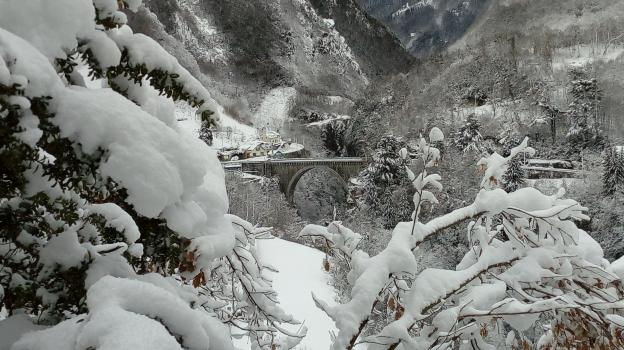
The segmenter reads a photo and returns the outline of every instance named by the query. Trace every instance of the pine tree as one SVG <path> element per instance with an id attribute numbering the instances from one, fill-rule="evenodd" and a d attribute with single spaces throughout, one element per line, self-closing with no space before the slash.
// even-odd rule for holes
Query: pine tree
<path id="1" fill-rule="evenodd" d="M 601 127 L 602 99 L 602 93 L 595 78 L 589 78 L 588 73 L 579 69 L 575 69 L 570 72 L 570 85 L 569 92 L 572 97 L 572 101 L 569 106 L 568 116 L 571 124 L 566 138 L 573 144 L 583 148 L 595 146 L 602 144 L 603 138 Z"/>
<path id="2" fill-rule="evenodd" d="M 525 183 L 526 174 L 522 167 L 522 161 L 520 156 L 516 155 L 508 162 L 507 167 L 503 175 L 502 180 L 503 189 L 508 192 L 513 192 L 522 187 Z"/>
<path id="3" fill-rule="evenodd" d="M 467 118 L 465 122 L 461 127 L 460 130 L 455 133 L 453 142 L 455 146 L 461 150 L 466 153 L 473 152 L 478 154 L 482 152 L 482 148 L 483 138 L 480 132 L 481 128 L 481 124 L 474 114 L 470 114 Z"/>
<path id="4" fill-rule="evenodd" d="M 619 152 L 613 147 L 609 147 L 604 151 L 603 162 L 603 195 L 611 197 L 624 188 L 624 152 Z"/>
<path id="5" fill-rule="evenodd" d="M 375 216 L 382 218 L 386 227 L 393 227 L 396 223 L 409 219 L 413 209 L 413 204 L 411 199 L 413 195 L 405 168 L 406 162 L 400 155 L 400 151 L 405 145 L 404 141 L 391 135 L 382 137 L 378 143 L 370 165 L 360 175 L 364 184 L 363 201 Z"/>
<path id="6" fill-rule="evenodd" d="M 404 146 L 404 142 L 400 139 L 391 135 L 388 135 L 381 138 L 376 147 L 375 153 L 372 158 L 372 162 L 367 169 L 367 175 L 375 184 L 388 183 L 392 183 L 401 176 L 404 171 L 404 160 L 400 157 L 399 152 Z"/>

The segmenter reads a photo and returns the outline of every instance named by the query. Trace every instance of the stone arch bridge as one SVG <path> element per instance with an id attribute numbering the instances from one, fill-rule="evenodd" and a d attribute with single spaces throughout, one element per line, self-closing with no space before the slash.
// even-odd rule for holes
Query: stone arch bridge
<path id="1" fill-rule="evenodd" d="M 360 171 L 366 167 L 367 163 L 363 158 L 293 158 L 291 159 L 278 159 L 262 161 L 247 160 L 227 162 L 222 163 L 225 171 L 241 171 L 245 173 L 266 177 L 278 177 L 281 191 L 284 193 L 288 201 L 292 201 L 295 189 L 297 184 L 303 175 L 309 171 L 316 168 L 325 168 L 330 170 L 334 174 L 336 178 L 340 179 L 346 189 L 349 179 L 358 175 Z"/>

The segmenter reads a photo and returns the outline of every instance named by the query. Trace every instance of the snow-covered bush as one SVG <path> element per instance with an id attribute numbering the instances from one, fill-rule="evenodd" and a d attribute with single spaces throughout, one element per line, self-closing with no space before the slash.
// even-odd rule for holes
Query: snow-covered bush
<path id="1" fill-rule="evenodd" d="M 472 204 L 435 218 L 425 223 L 419 220 L 422 203 L 438 201 L 429 188 L 442 188 L 440 175 L 427 173 L 439 158 L 439 152 L 422 139 L 419 146 L 423 167 L 420 175 L 409 174 L 416 192 L 413 221 L 400 223 L 395 227 L 392 238 L 384 250 L 372 257 L 357 249 L 349 250 L 351 269 L 348 278 L 352 286 L 351 298 L 347 303 L 331 306 L 320 300 L 315 301 L 335 322 L 339 331 L 331 349 L 353 349 L 356 344 L 367 343 L 369 349 L 497 349 L 505 346 L 517 349 L 619 348 L 623 345 L 622 326 L 622 259 L 610 264 L 603 256 L 602 248 L 588 235 L 575 225 L 575 220 L 586 219 L 586 209 L 573 200 L 562 199 L 563 193 L 553 196 L 547 196 L 532 188 L 523 188 L 509 194 L 499 187 L 499 181 L 510 159 L 523 152 L 533 153 L 526 140 L 505 158 L 495 153 L 478 162 L 484 173 L 480 191 Z M 471 246 L 455 270 L 429 268 L 419 269 L 415 255 L 424 241 L 468 220 L 467 235 Z M 362 336 L 370 326 L 371 312 L 378 303 L 386 303 L 394 312 L 395 319 L 374 335 Z M 324 237 L 341 250 L 352 235 L 348 230 L 342 229 Z M 438 135 L 431 133 L 429 142 L 434 142 Z M 410 275 L 414 277 L 411 283 L 405 277 Z"/>
<path id="2" fill-rule="evenodd" d="M 228 206 L 223 173 L 215 153 L 202 142 L 176 125 L 173 101 L 181 99 L 198 108 L 202 117 L 217 121 L 221 110 L 202 85 L 152 39 L 132 32 L 125 24 L 125 10 L 136 11 L 141 0 L 4 0 L 0 5 L 0 247 L 0 303 L 10 314 L 25 313 L 41 324 L 57 326 L 25 336 L 14 345 L 14 349 L 233 349 L 229 329 L 220 305 L 203 302 L 209 297 L 190 286 L 208 288 L 227 259 L 241 286 L 260 289 L 264 302 L 231 291 L 240 302 L 236 321 L 244 319 L 259 349 L 281 345 L 265 339 L 275 331 L 277 321 L 291 321 L 276 305 L 269 285 L 257 271 L 239 269 L 257 261 L 248 255 L 245 266 L 231 258 L 245 249 L 253 250 L 251 237 L 246 240 L 234 225 L 251 226 L 225 216 Z M 258 315 L 259 304 L 268 311 Z M 283 344 L 296 342 L 287 337 Z"/>
<path id="3" fill-rule="evenodd" d="M 323 145 L 330 156 L 342 156 L 345 152 L 345 134 L 347 127 L 347 121 L 340 119 L 332 120 L 321 126 L 321 138 L 323 142 Z"/>
<path id="4" fill-rule="evenodd" d="M 269 349 L 290 349 L 297 345 L 306 334 L 308 329 L 302 325 L 296 333 L 284 328 L 283 324 L 301 324 L 291 316 L 285 313 L 278 304 L 277 293 L 273 290 L 271 281 L 265 277 L 267 271 L 276 271 L 271 267 L 265 265 L 258 256 L 255 243 L 256 239 L 272 239 L 269 228 L 258 228 L 235 216 L 229 215 L 234 227 L 236 243 L 234 249 L 225 256 L 214 263 L 209 275 L 205 273 L 193 281 L 194 286 L 199 287 L 200 303 L 206 310 L 216 313 L 219 319 L 232 326 L 232 331 L 235 337 L 245 336 L 249 338 L 253 350 Z M 188 265 L 183 265 L 182 269 L 188 269 L 192 270 L 195 259 L 189 255 Z"/>
<path id="5" fill-rule="evenodd" d="M 199 136 L 200 140 L 204 141 L 208 146 L 212 146 L 213 142 L 213 138 L 214 138 L 212 129 L 213 125 L 213 123 L 212 119 L 208 114 L 207 112 L 203 118 L 202 117 L 201 125 L 199 131 Z"/>

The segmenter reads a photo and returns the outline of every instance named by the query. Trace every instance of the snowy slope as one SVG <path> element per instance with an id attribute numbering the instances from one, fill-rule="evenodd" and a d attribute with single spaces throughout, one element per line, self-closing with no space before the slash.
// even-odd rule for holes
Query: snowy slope
<path id="1" fill-rule="evenodd" d="M 217 130 L 214 134 L 213 146 L 217 149 L 228 148 L 236 148 L 257 138 L 257 131 L 254 127 L 247 125 L 241 123 L 226 114 L 222 114 Z M 175 112 L 179 127 L 194 135 L 198 136 L 201 123 L 195 113 L 195 110 L 184 104 L 177 104 Z"/>
<path id="2" fill-rule="evenodd" d="M 323 253 L 308 247 L 276 238 L 277 239 L 257 240 L 258 250 L 263 263 L 275 267 L 280 273 L 271 273 L 273 280 L 273 287 L 278 293 L 278 297 L 282 307 L 305 325 L 308 329 L 307 335 L 295 349 L 304 350 L 328 349 L 330 345 L 330 332 L 335 330 L 333 321 L 319 309 L 315 305 L 311 297 L 312 292 L 324 301 L 331 301 L 335 299 L 335 294 L 333 288 L 329 286 L 330 276 L 322 270 Z M 19 338 L 24 332 L 46 328 L 34 325 L 28 320 L 26 315 L 18 315 L 0 322 L 0 350 L 9 350 L 11 344 Z M 249 340 L 237 340 L 236 345 L 244 350 L 250 349 Z"/>
<path id="3" fill-rule="evenodd" d="M 296 95 L 296 90 L 291 87 L 280 87 L 272 90 L 267 94 L 255 115 L 254 119 L 254 123 L 258 128 L 267 127 L 271 130 L 277 130 L 282 128 L 286 120 L 294 98 Z"/>
<path id="4" fill-rule="evenodd" d="M 317 250 L 277 238 L 266 240 L 258 240 L 257 244 L 262 262 L 276 268 L 280 273 L 271 273 L 273 280 L 273 287 L 277 291 L 279 300 L 283 308 L 304 324 L 308 329 L 307 335 L 295 349 L 304 350 L 324 350 L 330 347 L 330 332 L 335 330 L 333 321 L 324 313 L 316 307 L 311 297 L 311 291 L 322 300 L 330 302 L 335 299 L 335 292 L 329 284 L 330 276 L 322 270 L 323 253 Z"/>

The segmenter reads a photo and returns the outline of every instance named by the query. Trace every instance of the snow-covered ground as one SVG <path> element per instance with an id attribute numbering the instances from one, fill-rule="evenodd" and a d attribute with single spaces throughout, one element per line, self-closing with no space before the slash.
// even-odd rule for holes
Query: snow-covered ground
<path id="1" fill-rule="evenodd" d="M 337 115 L 336 117 L 330 118 L 315 122 L 309 123 L 305 126 L 308 127 L 322 126 L 324 125 L 332 122 L 338 120 L 349 120 L 351 117 L 347 115 Z"/>
<path id="2" fill-rule="evenodd" d="M 319 309 L 315 305 L 311 296 L 312 291 L 322 300 L 332 303 L 335 298 L 335 292 L 329 284 L 330 276 L 322 270 L 323 253 L 312 248 L 276 238 L 257 241 L 259 255 L 262 262 L 276 268 L 280 273 L 271 273 L 268 277 L 273 279 L 273 287 L 278 293 L 278 297 L 282 307 L 305 325 L 308 329 L 307 335 L 295 349 L 306 350 L 328 349 L 330 345 L 330 332 L 335 330 L 333 321 Z M 41 329 L 46 327 L 33 325 L 28 319 L 26 315 L 19 315 L 0 322 L 0 350 L 9 350 L 10 346 L 24 333 L 28 331 Z M 248 340 L 238 340 L 235 344 L 243 350 L 251 349 Z M 297 326 L 290 326 L 291 330 L 296 330 Z"/>
<path id="3" fill-rule="evenodd" d="M 560 188 L 568 189 L 573 188 L 579 188 L 584 186 L 584 180 L 576 178 L 561 178 L 557 179 L 527 179 L 527 186 L 533 187 L 548 195 L 554 195 L 558 192 Z"/>
<path id="4" fill-rule="evenodd" d="M 579 45 L 572 47 L 557 49 L 553 58 L 553 70 L 564 70 L 570 67 L 582 67 L 588 64 L 599 62 L 609 62 L 614 61 L 620 57 L 624 51 L 624 46 L 619 44 L 613 45 L 606 47 L 604 43 L 597 45 Z"/>
<path id="5" fill-rule="evenodd" d="M 16 315 L 3 320 L 1 319 L 5 316 L 0 314 L 0 350 L 9 350 L 12 344 L 20 338 L 24 334 L 28 332 L 48 328 L 45 326 L 39 326 L 35 325 L 30 321 L 28 316 L 24 314 Z"/>
<path id="6" fill-rule="evenodd" d="M 267 127 L 271 130 L 278 130 L 282 128 L 286 120 L 287 120 L 292 101 L 296 95 L 296 90 L 291 87 L 280 87 L 270 91 L 264 99 L 254 117 L 254 123 L 258 128 Z"/>
<path id="7" fill-rule="evenodd" d="M 214 139 L 213 142 L 214 148 L 220 149 L 225 148 L 236 148 L 258 138 L 257 131 L 254 127 L 240 123 L 240 122 L 226 115 L 222 115 L 219 121 L 219 126 L 218 131 L 213 134 Z M 181 103 L 176 105 L 176 117 L 178 120 L 178 124 L 181 128 L 185 129 L 194 135 L 198 135 L 201 124 L 201 122 L 195 113 L 194 109 L 185 104 Z"/>
<path id="8" fill-rule="evenodd" d="M 295 349 L 302 350 L 320 350 L 329 349 L 331 343 L 330 338 L 330 332 L 335 330 L 334 323 L 325 313 L 316 307 L 311 296 L 312 291 L 320 299 L 331 304 L 335 297 L 335 292 L 329 284 L 330 276 L 322 270 L 323 252 L 298 244 L 275 238 L 277 239 L 257 240 L 259 255 L 262 262 L 276 268 L 280 273 L 270 273 L 273 280 L 273 288 L 278 292 L 278 300 L 285 311 L 291 314 L 308 328 L 308 334 Z M 239 341 L 236 345 L 240 347 L 251 344 Z M 290 326 L 291 331 L 299 328 Z"/>

